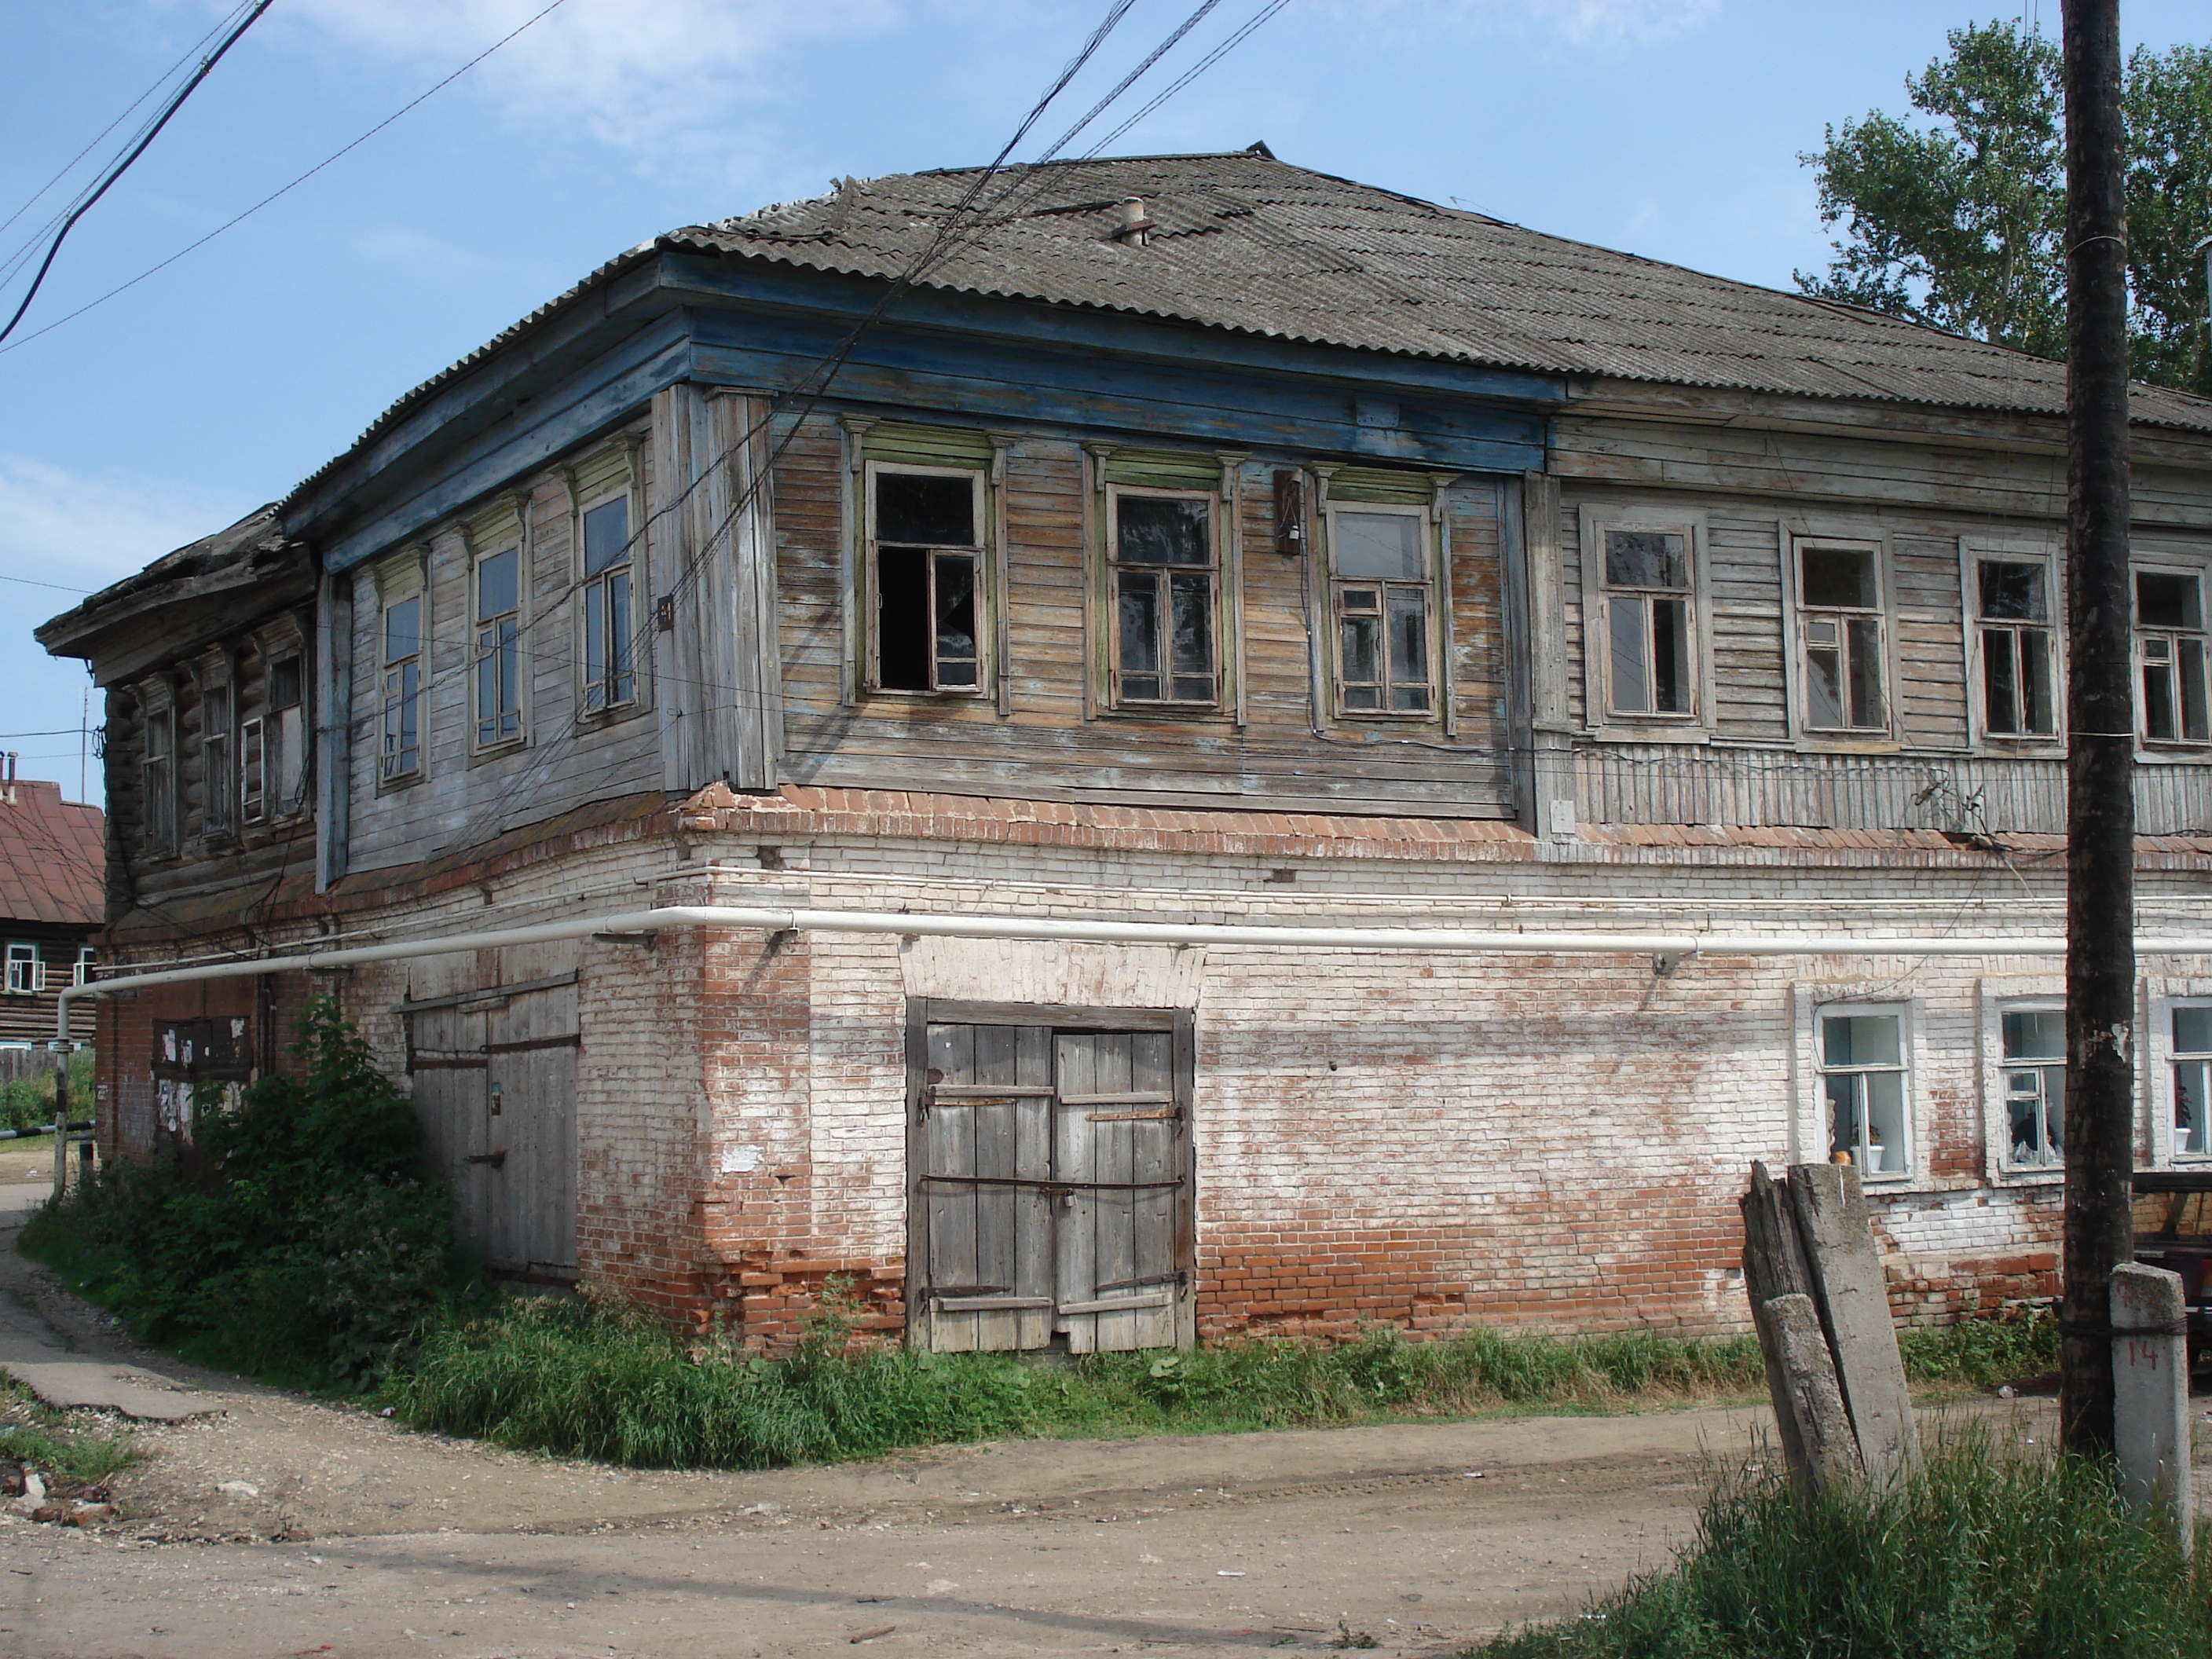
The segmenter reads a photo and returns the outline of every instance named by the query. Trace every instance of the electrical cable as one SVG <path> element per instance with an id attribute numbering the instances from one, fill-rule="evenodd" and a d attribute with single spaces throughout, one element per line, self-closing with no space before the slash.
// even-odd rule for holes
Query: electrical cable
<path id="1" fill-rule="evenodd" d="M 135 276 L 12 343 L 0 344 L 0 356 L 21 348 L 116 297 L 167 268 L 257 213 L 359 147 L 538 22 L 567 0 L 553 0 L 546 6 L 404 106 L 320 161 L 209 232 Z"/>
<path id="2" fill-rule="evenodd" d="M 236 25 L 165 106 L 130 151 L 108 170 L 86 198 L 68 215 L 55 235 L 21 304 L 4 327 L 0 327 L 0 343 L 11 335 L 33 302 L 70 230 L 139 158 L 186 100 L 247 29 L 264 13 L 273 0 L 258 0 L 252 13 Z"/>
<path id="3" fill-rule="evenodd" d="M 1269 0 L 1253 17 L 1188 70 L 1085 154 L 1084 160 L 1091 159 L 1121 137 L 1208 70 L 1284 8 L 1289 0 Z"/>

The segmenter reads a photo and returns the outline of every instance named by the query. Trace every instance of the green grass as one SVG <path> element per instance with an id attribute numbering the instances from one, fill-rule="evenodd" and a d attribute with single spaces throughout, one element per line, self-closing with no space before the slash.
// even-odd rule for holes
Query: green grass
<path id="1" fill-rule="evenodd" d="M 2186 1556 L 2170 1533 L 2130 1520 L 2122 1510 L 2109 1465 L 2044 1457 L 1969 1430 L 1936 1445 L 1920 1478 L 1892 1496 L 1857 1489 L 1804 1499 L 1768 1464 L 1720 1479 L 1704 1505 L 1697 1541 L 1674 1569 L 1640 1579 L 1574 1620 L 1521 1631 L 1474 1650 L 1486 1659 L 2059 1659 L 2136 1653 L 2168 1659 L 2212 1659 L 2212 1540 Z"/>
<path id="2" fill-rule="evenodd" d="M 142 1460 L 128 1431 L 117 1429 L 110 1420 L 91 1413 L 64 1413 L 43 1406 L 29 1390 L 0 1372 L 0 1456 L 15 1459 L 37 1468 L 52 1489 L 63 1495 L 104 1483 L 114 1474 Z"/>
<path id="3" fill-rule="evenodd" d="M 1764 1370 L 1753 1338 L 1692 1340 L 1641 1331 L 1569 1339 L 1482 1331 L 1415 1343 L 1385 1326 L 1340 1345 L 1255 1339 L 1181 1353 L 1099 1354 L 1052 1368 L 992 1354 L 933 1355 L 899 1349 L 849 1351 L 835 1311 L 793 1353 L 771 1360 L 684 1340 L 653 1316 L 605 1302 L 515 1298 L 485 1317 L 433 1330 L 409 1365 L 387 1377 L 382 1395 L 407 1424 L 537 1450 L 641 1466 L 752 1468 L 877 1455 L 901 1447 L 994 1438 L 1234 1431 L 1462 1416 L 1503 1410 L 1613 1411 L 1763 1396 Z M 1966 1327 L 1911 1334 L 1914 1376 L 1959 1389 L 2045 1370 L 2049 1320 L 1993 1334 Z"/>

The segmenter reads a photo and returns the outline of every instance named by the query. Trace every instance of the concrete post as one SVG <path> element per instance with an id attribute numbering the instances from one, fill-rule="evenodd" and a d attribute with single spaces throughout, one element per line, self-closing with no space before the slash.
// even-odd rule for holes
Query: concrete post
<path id="1" fill-rule="evenodd" d="M 2170 1516 L 2185 1550 L 2191 1543 L 2193 1527 L 2185 1298 L 2180 1277 L 2170 1272 L 2130 1262 L 2112 1271 L 2110 1285 L 2115 1439 L 2125 1501 L 2137 1516 Z"/>

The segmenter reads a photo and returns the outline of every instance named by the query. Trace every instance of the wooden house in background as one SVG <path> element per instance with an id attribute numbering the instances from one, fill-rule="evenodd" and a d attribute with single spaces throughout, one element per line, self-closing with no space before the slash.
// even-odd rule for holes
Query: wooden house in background
<path id="1" fill-rule="evenodd" d="M 972 171 L 898 175 L 664 236 L 629 252 L 404 398 L 284 501 L 42 629 L 110 687 L 111 938 L 129 963 L 237 952 L 258 977 L 144 992 L 103 1014 L 102 1137 L 128 1155 L 177 1132 L 160 1059 L 178 1021 L 236 1018 L 224 1063 L 250 1067 L 309 980 L 283 960 L 311 942 L 429 940 L 678 902 L 899 915 L 1499 930 L 1561 941 L 1512 956 L 696 927 L 441 951 L 325 980 L 412 1091 L 465 1223 L 502 1272 L 730 1313 L 752 1343 L 784 1340 L 830 1273 L 854 1281 L 878 1327 L 939 1347 L 1135 1347 L 1247 1331 L 1741 1324 L 1735 1196 L 1748 1161 L 1850 1157 L 1863 1170 L 1903 1311 L 1933 1315 L 2050 1286 L 2063 1168 L 2062 981 L 2048 957 L 1844 952 L 1838 941 L 2057 933 L 2065 799 L 2063 368 L 1996 347 L 1589 246 L 1288 166 L 1258 148 L 1240 154 L 1059 163 L 1004 176 L 956 223 Z M 2142 1158 L 2212 1159 L 2212 962 L 2160 953 L 2158 934 L 2203 933 L 2212 854 L 2212 404 L 2146 387 L 2134 402 Z M 1681 957 L 1575 941 L 1656 933 L 1762 941 Z"/>
<path id="2" fill-rule="evenodd" d="M 4 981 L 0 981 L 0 1047 L 43 1047 L 57 1036 L 57 995 L 63 986 L 84 981 L 98 955 L 94 939 L 104 921 L 102 813 L 89 805 L 64 801 L 58 783 L 9 778 L 0 781 L 0 949 L 4 949 Z M 93 1008 L 73 1009 L 69 1034 L 80 1042 L 92 1038 Z"/>

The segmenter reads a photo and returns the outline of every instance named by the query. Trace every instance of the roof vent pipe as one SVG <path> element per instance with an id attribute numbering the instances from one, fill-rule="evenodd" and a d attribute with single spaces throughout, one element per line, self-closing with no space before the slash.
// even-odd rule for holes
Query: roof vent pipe
<path id="1" fill-rule="evenodd" d="M 1123 199 L 1121 204 L 1121 223 L 1115 234 L 1115 240 L 1140 247 L 1147 245 L 1149 230 L 1154 228 L 1156 222 L 1148 216 L 1144 198 L 1133 196 Z"/>

